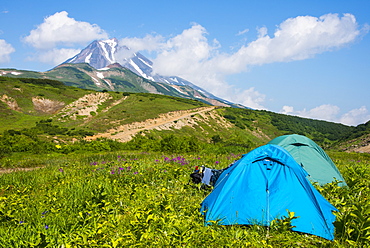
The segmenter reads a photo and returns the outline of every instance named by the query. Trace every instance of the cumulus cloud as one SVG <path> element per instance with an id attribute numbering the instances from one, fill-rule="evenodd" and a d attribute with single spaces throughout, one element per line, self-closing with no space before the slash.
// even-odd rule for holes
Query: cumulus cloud
<path id="1" fill-rule="evenodd" d="M 290 106 L 284 106 L 280 112 L 280 113 L 285 114 L 298 116 L 308 118 L 323 120 L 335 122 L 340 123 L 351 126 L 355 126 L 359 124 L 364 123 L 370 120 L 370 113 L 364 105 L 358 109 L 354 109 L 344 114 L 340 114 L 340 109 L 338 106 L 327 104 L 322 105 L 309 110 L 304 109 L 302 110 L 294 110 L 294 107 Z"/>
<path id="2" fill-rule="evenodd" d="M 144 50 L 151 52 L 152 51 L 156 51 L 160 49 L 163 45 L 163 42 L 164 38 L 160 35 L 147 35 L 143 38 L 124 38 L 119 41 L 119 44 L 120 48 L 116 51 L 115 56 L 116 60 L 120 63 L 125 61 L 127 58 L 131 58 L 136 52 Z M 124 48 L 122 50 L 122 47 L 126 47 Z M 130 49 L 125 49 L 128 48 Z"/>
<path id="3" fill-rule="evenodd" d="M 262 104 L 264 103 L 266 96 L 257 91 L 256 91 L 254 87 L 252 87 L 246 90 L 234 90 L 234 97 L 231 99 L 229 99 L 230 101 L 242 104 L 242 105 L 247 106 L 253 109 L 260 109 L 258 110 L 266 109 Z M 227 97 L 226 95 L 225 98 Z"/>
<path id="4" fill-rule="evenodd" d="M 62 11 L 54 14 L 45 18 L 43 23 L 37 26 L 37 28 L 31 31 L 29 35 L 24 38 L 24 41 L 37 49 L 51 49 L 59 45 L 67 46 L 71 47 L 76 44 L 84 44 L 91 41 L 95 39 L 103 39 L 108 38 L 108 34 L 98 26 L 95 24 L 91 24 L 87 22 L 77 21 L 75 19 L 68 17 L 68 13 L 66 11 Z"/>
<path id="5" fill-rule="evenodd" d="M 8 62 L 10 59 L 10 54 L 14 52 L 15 52 L 15 50 L 13 46 L 5 41 L 6 40 L 0 39 L 0 63 Z"/>
<path id="6" fill-rule="evenodd" d="M 216 40 L 208 41 L 207 36 L 207 30 L 199 24 L 194 24 L 180 34 L 166 39 L 162 37 L 127 38 L 121 41 L 139 50 L 146 50 L 155 51 L 157 56 L 153 60 L 153 72 L 163 75 L 176 75 L 184 78 L 208 90 L 214 94 L 222 95 L 226 99 L 235 101 L 235 90 L 230 90 L 230 86 L 225 80 L 225 76 L 242 72 L 248 70 L 250 66 L 261 65 L 276 62 L 285 62 L 310 58 L 321 53 L 342 47 L 355 41 L 361 32 L 354 16 L 346 13 L 342 17 L 337 14 L 328 14 L 320 17 L 302 16 L 287 19 L 278 26 L 270 38 L 267 27 L 258 28 L 258 37 L 253 41 L 241 47 L 234 53 L 221 52 L 221 44 Z M 249 99 L 254 99 L 259 102 L 252 102 L 250 106 L 257 106 L 263 108 L 264 97 L 254 90 L 239 91 L 240 99 L 247 94 L 251 94 Z M 245 29 L 238 34 L 241 35 L 249 30 Z M 249 102 L 245 98 L 243 102 Z M 230 95 L 225 96 L 226 92 Z"/>
<path id="7" fill-rule="evenodd" d="M 343 123 L 347 125 L 352 125 L 354 126 L 360 124 L 365 123 L 370 120 L 370 113 L 365 106 L 363 106 L 357 109 L 354 109 L 346 113 L 340 117 L 339 122 Z"/>
<path id="8" fill-rule="evenodd" d="M 79 53 L 81 51 L 78 49 L 72 49 L 64 48 L 56 49 L 58 48 L 54 48 L 49 50 L 41 52 L 34 57 L 28 59 L 32 60 L 36 60 L 45 63 L 49 64 L 54 65 L 60 64 L 67 60 L 67 59 L 72 57 Z"/>
<path id="9" fill-rule="evenodd" d="M 180 75 L 189 77 L 193 74 L 202 74 L 201 71 L 206 74 L 210 74 L 215 73 L 209 68 L 209 62 L 213 54 L 212 52 L 219 47 L 219 43 L 215 39 L 211 44 L 206 37 L 207 33 L 205 28 L 198 24 L 194 24 L 191 28 L 184 30 L 181 34 L 169 39 L 159 47 L 158 55 L 154 60 L 154 65 L 153 69 L 155 73 L 166 75 Z"/>
<path id="10" fill-rule="evenodd" d="M 236 73 L 242 70 L 247 66 L 252 65 L 259 65 L 276 62 L 285 62 L 310 58 L 317 54 L 332 50 L 346 45 L 354 41 L 360 34 L 356 20 L 354 16 L 350 14 L 346 14 L 340 17 L 336 14 L 328 14 L 320 17 L 305 16 L 301 16 L 294 18 L 289 18 L 278 26 L 272 37 L 268 36 L 267 28 L 264 27 L 259 29 L 259 37 L 245 46 L 241 47 L 236 53 L 222 57 L 222 61 L 220 61 L 221 69 L 228 73 Z"/>

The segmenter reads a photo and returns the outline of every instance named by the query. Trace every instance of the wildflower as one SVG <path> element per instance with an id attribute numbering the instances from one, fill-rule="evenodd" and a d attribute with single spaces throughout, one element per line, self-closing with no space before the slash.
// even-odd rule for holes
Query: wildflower
<path id="1" fill-rule="evenodd" d="M 65 171 L 61 168 L 58 170 L 63 173 Z"/>
<path id="2" fill-rule="evenodd" d="M 215 164 L 219 164 L 219 161 L 216 161 Z"/>
<path id="3" fill-rule="evenodd" d="M 135 175 L 139 173 L 138 172 L 134 172 Z"/>
<path id="4" fill-rule="evenodd" d="M 23 224 L 25 222 L 23 221 L 19 221 L 19 224 Z"/>
<path id="5" fill-rule="evenodd" d="M 56 145 L 54 146 L 58 149 L 61 149 L 63 147 L 60 145 Z"/>
<path id="6" fill-rule="evenodd" d="M 128 171 L 130 171 L 132 167 L 130 166 L 129 166 L 125 169 Z"/>
<path id="7" fill-rule="evenodd" d="M 115 174 L 115 171 L 113 170 L 112 169 L 111 174 Z"/>
<path id="8" fill-rule="evenodd" d="M 47 225 L 44 226 L 46 230 L 47 229 L 50 227 Z"/>
<path id="9" fill-rule="evenodd" d="M 119 166 L 118 170 L 124 170 L 124 168 L 120 167 Z"/>

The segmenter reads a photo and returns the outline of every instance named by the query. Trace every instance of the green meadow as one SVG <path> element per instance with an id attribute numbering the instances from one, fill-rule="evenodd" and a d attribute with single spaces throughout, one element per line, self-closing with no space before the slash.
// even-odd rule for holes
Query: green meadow
<path id="1" fill-rule="evenodd" d="M 239 158 L 241 154 L 222 154 L 202 153 L 166 154 L 157 152 L 118 151 L 108 152 L 62 155 L 58 154 L 33 157 L 43 167 L 27 171 L 14 171 L 10 173 L 2 173 L 0 177 L 0 247 L 368 247 L 370 243 L 370 183 L 369 154 L 334 152 L 329 153 L 347 182 L 348 187 L 339 188 L 335 182 L 322 187 L 316 186 L 323 196 L 337 208 L 335 227 L 335 241 L 330 241 L 311 235 L 290 231 L 290 218 L 273 222 L 269 228 L 261 226 L 204 226 L 203 219 L 199 211 L 200 203 L 213 190 L 191 183 L 189 175 L 195 166 L 200 165 L 215 168 L 222 168 Z M 32 159 L 32 155 L 21 158 L 14 159 L 15 167 L 26 167 Z M 9 166 L 13 161 L 7 160 Z"/>

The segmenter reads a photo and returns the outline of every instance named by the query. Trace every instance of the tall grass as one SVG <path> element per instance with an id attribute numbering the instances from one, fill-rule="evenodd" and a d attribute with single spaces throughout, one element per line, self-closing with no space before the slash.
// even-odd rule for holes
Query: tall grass
<path id="1" fill-rule="evenodd" d="M 335 240 L 330 241 L 314 236 L 290 231 L 284 224 L 272 226 L 269 230 L 261 226 L 204 226 L 202 217 L 199 211 L 199 205 L 211 189 L 199 187 L 188 180 L 194 166 L 203 164 L 209 167 L 222 168 L 238 158 L 240 154 L 219 155 L 205 154 L 168 155 L 159 153 L 133 152 L 115 152 L 109 153 L 92 154 L 47 158 L 43 161 L 44 167 L 33 171 L 2 174 L 0 178 L 0 247 L 235 247 L 369 247 L 369 183 L 370 175 L 366 156 L 339 153 L 333 154 L 333 158 L 349 185 L 349 188 L 340 188 L 334 183 L 318 189 L 326 198 L 340 210 L 337 217 Z"/>

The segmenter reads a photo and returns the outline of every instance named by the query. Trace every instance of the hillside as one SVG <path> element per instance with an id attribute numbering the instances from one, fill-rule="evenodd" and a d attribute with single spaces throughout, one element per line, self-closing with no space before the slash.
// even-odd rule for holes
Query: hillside
<path id="1" fill-rule="evenodd" d="M 313 140 L 326 149 L 332 147 L 338 150 L 344 150 L 343 145 L 350 140 L 357 140 L 361 137 L 370 133 L 368 126 L 350 127 L 340 124 L 284 115 L 266 111 L 224 107 L 217 107 L 195 100 L 149 93 L 133 93 L 113 91 L 96 91 L 67 86 L 58 81 L 46 79 L 14 78 L 0 77 L 0 113 L 1 121 L 0 132 L 6 132 L 11 135 L 21 135 L 26 140 L 35 139 L 36 135 L 46 141 L 59 144 L 66 144 L 70 141 L 85 140 L 90 141 L 106 139 L 129 143 L 128 148 L 137 148 L 158 149 L 158 142 L 168 137 L 182 142 L 186 139 L 189 144 L 214 144 L 222 150 L 236 151 L 241 150 L 246 151 L 266 143 L 277 136 L 294 133 L 305 135 Z"/>
<path id="2" fill-rule="evenodd" d="M 0 75 L 13 78 L 24 78 L 47 79 L 55 80 L 63 82 L 65 85 L 72 86 L 84 89 L 88 89 L 100 91 L 104 90 L 108 91 L 112 91 L 136 93 L 149 93 L 172 96 L 179 97 L 201 101 L 208 104 L 218 106 L 223 106 L 246 107 L 224 101 L 216 97 L 210 97 L 200 89 L 186 85 L 179 85 L 162 82 L 156 82 L 142 77 L 123 67 L 118 64 L 113 64 L 106 68 L 98 70 L 85 63 L 78 64 L 62 64 L 46 72 L 39 72 L 10 69 L 0 69 Z"/>

